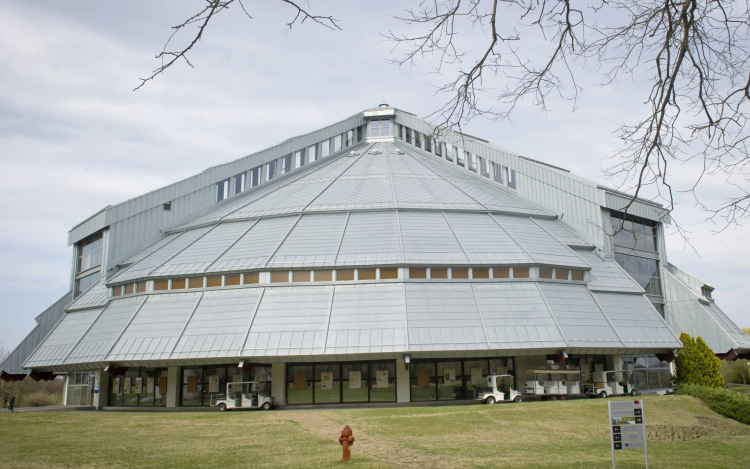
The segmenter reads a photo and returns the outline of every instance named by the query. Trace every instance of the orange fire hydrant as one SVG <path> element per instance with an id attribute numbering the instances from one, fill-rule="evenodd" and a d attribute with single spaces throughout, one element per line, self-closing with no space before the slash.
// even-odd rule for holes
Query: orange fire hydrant
<path id="1" fill-rule="evenodd" d="M 348 425 L 341 431 L 341 435 L 339 439 L 339 443 L 343 446 L 343 454 L 342 461 L 350 461 L 350 454 L 349 447 L 354 444 L 355 439 L 352 431 Z"/>

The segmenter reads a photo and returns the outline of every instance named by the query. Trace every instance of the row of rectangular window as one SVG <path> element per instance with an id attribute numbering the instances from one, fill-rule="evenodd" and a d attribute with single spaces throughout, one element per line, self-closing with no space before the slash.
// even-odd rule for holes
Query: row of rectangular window
<path id="1" fill-rule="evenodd" d="M 435 139 L 399 124 L 398 138 L 405 141 L 410 145 L 413 141 L 415 146 L 425 150 L 429 153 L 433 153 L 433 147 L 435 155 L 442 158 L 445 152 L 445 159 L 451 163 L 455 162 L 458 166 L 466 168 L 468 161 L 468 169 L 478 174 L 499 184 L 504 185 L 511 189 L 517 189 L 516 171 L 505 166 L 490 161 L 468 151 L 462 151 L 457 147 Z"/>
<path id="2" fill-rule="evenodd" d="M 480 268 L 454 268 L 433 267 L 429 268 L 409 268 L 409 279 L 487 279 L 491 278 L 496 279 L 526 279 L 531 277 L 531 269 L 527 267 L 502 267 Z M 584 271 L 580 270 L 544 268 L 539 267 L 538 269 L 538 278 L 543 279 L 549 279 L 579 281 L 584 281 L 585 276 Z"/>
<path id="3" fill-rule="evenodd" d="M 328 139 L 253 168 L 246 172 L 238 174 L 231 178 L 224 179 L 216 184 L 216 197 L 217 203 L 231 196 L 243 192 L 248 188 L 256 187 L 264 181 L 269 181 L 279 176 L 340 151 L 362 141 L 362 126 L 361 126 Z"/>
<path id="4" fill-rule="evenodd" d="M 270 272 L 269 283 L 288 283 L 339 282 L 399 279 L 399 268 L 373 268 L 367 269 L 308 270 L 276 271 Z M 531 278 L 531 269 L 527 267 L 456 268 L 436 267 L 410 267 L 408 271 L 408 279 L 524 279 Z M 260 271 L 251 273 L 154 280 L 153 291 L 178 290 L 260 284 Z M 584 271 L 567 269 L 538 268 L 538 278 L 545 279 L 584 281 Z M 112 297 L 147 292 L 147 280 L 113 287 Z"/>

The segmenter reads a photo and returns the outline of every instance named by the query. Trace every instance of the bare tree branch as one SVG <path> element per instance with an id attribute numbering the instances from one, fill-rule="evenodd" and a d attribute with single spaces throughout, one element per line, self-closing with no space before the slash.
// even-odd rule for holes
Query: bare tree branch
<path id="1" fill-rule="evenodd" d="M 189 66 L 194 67 L 187 57 L 187 53 L 200 41 L 209 22 L 217 15 L 228 8 L 235 0 L 206 0 L 206 4 L 203 9 L 176 26 L 172 27 L 173 31 L 165 44 L 163 50 L 155 57 L 161 60 L 161 66 L 154 70 L 149 77 L 138 79 L 142 82 L 133 90 L 135 91 L 141 88 L 149 81 L 153 80 L 181 59 L 185 61 Z M 295 17 L 287 24 L 291 29 L 298 21 L 301 25 L 307 20 L 332 30 L 341 30 L 336 19 L 331 16 L 314 15 L 291 0 L 281 0 L 282 2 L 291 6 L 295 9 Z M 198 28 L 196 33 L 185 47 L 174 51 L 166 51 L 169 45 L 178 33 L 195 24 Z M 241 0 L 236 0 L 244 13 L 248 18 L 252 19 Z"/>
<path id="2" fill-rule="evenodd" d="M 568 0 L 422 0 L 419 10 L 409 10 L 401 20 L 410 28 L 409 35 L 390 32 L 386 36 L 402 56 L 390 62 L 400 66 L 416 66 L 418 61 L 429 62 L 433 74 L 446 77 L 436 92 L 447 96 L 443 106 L 428 117 L 437 117 L 438 127 L 460 129 L 473 118 L 509 119 L 521 101 L 529 101 L 543 112 L 549 110 L 549 96 L 571 101 L 574 109 L 580 88 L 577 78 L 593 63 L 601 75 L 600 86 L 610 86 L 623 74 L 640 83 L 650 83 L 650 91 L 644 100 L 649 109 L 644 118 L 618 128 L 621 147 L 612 155 L 615 162 L 607 173 L 619 188 L 632 191 L 632 198 L 624 209 L 626 214 L 645 189 L 666 202 L 665 217 L 674 207 L 677 200 L 671 177 L 675 171 L 682 171 L 685 164 L 702 161 L 702 169 L 687 190 L 712 221 L 721 220 L 726 226 L 738 223 L 750 210 L 749 186 L 748 121 L 750 110 L 750 9 L 747 2 L 731 2 L 720 0 L 604 0 L 577 8 Z M 726 187 L 735 189 L 735 194 L 721 204 L 703 203 L 700 188 L 707 176 L 726 178 Z M 460 39 L 462 34 L 472 29 L 490 28 L 491 32 L 480 46 Z M 543 57 L 532 46 L 535 38 L 540 38 L 551 46 Z M 688 235 L 677 225 L 677 232 Z"/>

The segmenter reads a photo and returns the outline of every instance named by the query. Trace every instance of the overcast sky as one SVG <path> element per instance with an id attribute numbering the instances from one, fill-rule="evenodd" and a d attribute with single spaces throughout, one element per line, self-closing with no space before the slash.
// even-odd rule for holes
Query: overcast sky
<path id="1" fill-rule="evenodd" d="M 51 1 L 19 2 L 0 0 L 0 273 L 0 339 L 5 347 L 13 349 L 34 326 L 33 318 L 69 290 L 72 250 L 67 244 L 67 230 L 100 209 L 199 172 L 212 165 L 230 161 L 378 105 L 382 100 L 424 118 L 443 103 L 432 87 L 440 82 L 425 64 L 400 69 L 388 63 L 390 47 L 379 33 L 406 28 L 391 17 L 412 2 L 310 2 L 312 12 L 334 14 L 344 31 L 332 31 L 307 23 L 290 30 L 286 25 L 294 11 L 277 1 L 244 0 L 252 20 L 235 8 L 216 18 L 190 58 L 195 68 L 180 64 L 135 93 L 131 90 L 158 65 L 154 57 L 170 33 L 170 28 L 201 8 L 202 1 L 118 2 Z M 612 134 L 619 125 L 643 115 L 648 87 L 625 81 L 604 89 L 586 82 L 574 113 L 569 102 L 552 102 L 552 111 L 544 113 L 524 104 L 511 122 L 474 121 L 465 131 L 521 154 L 572 170 L 590 179 L 607 183 L 603 173 L 618 143 Z M 715 228 L 685 195 L 674 215 L 689 232 L 697 254 L 674 235 L 667 239 L 669 260 L 716 287 L 715 296 L 720 306 L 742 327 L 750 326 L 750 251 L 748 227 L 738 227 L 713 236 Z M 720 200 L 726 185 L 722 180 L 708 180 L 701 194 L 709 200 Z M 689 184 L 693 168 L 672 166 L 676 184 Z M 483 32 L 474 30 L 462 39 L 469 44 Z M 535 43 L 540 52 L 548 45 Z"/>

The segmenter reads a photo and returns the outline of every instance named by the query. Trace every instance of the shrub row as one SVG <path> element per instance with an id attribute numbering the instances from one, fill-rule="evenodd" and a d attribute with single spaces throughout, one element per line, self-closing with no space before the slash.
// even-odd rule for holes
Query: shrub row
<path id="1" fill-rule="evenodd" d="M 721 388 L 712 388 L 691 384 L 678 385 L 677 394 L 690 395 L 700 399 L 707 404 L 710 409 L 720 414 L 743 423 L 750 425 L 750 396 L 744 396 L 736 392 Z"/>

